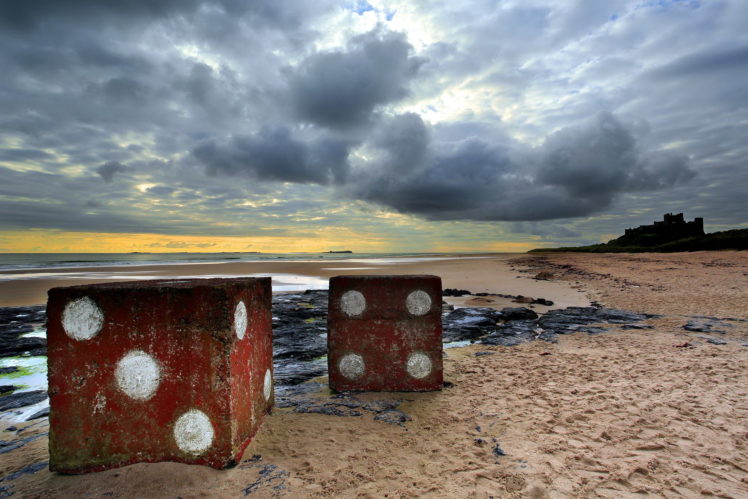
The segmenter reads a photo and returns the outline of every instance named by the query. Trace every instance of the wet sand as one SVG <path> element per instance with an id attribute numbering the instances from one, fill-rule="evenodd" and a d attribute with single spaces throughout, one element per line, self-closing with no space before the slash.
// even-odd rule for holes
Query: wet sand
<path id="1" fill-rule="evenodd" d="M 44 470 L 1 483 L 23 497 L 73 496 L 146 497 L 280 497 L 630 497 L 646 495 L 665 497 L 745 497 L 748 490 L 748 339 L 748 322 L 732 321 L 727 333 L 718 335 L 725 345 L 708 344 L 702 334 L 683 330 L 682 325 L 693 315 L 748 319 L 748 253 L 706 252 L 681 255 L 602 255 L 498 256 L 485 260 L 415 264 L 397 271 L 442 274 L 446 287 L 548 298 L 561 303 L 595 299 L 607 306 L 663 315 L 648 321 L 653 330 L 624 330 L 593 336 L 580 333 L 561 337 L 558 344 L 532 342 L 513 347 L 470 346 L 445 351 L 445 378 L 454 385 L 438 393 L 364 394 L 363 398 L 403 399 L 401 408 L 413 419 L 399 426 L 376 421 L 372 416 L 340 417 L 274 409 L 246 451 L 245 460 L 234 469 L 221 471 L 172 463 L 142 464 L 85 476 L 61 476 Z M 0 477 L 46 458 L 46 438 L 42 437 L 3 456 Z M 551 281 L 537 281 L 531 278 L 540 271 L 550 273 Z M 29 436 L 45 430 L 43 423 L 26 431 Z"/>

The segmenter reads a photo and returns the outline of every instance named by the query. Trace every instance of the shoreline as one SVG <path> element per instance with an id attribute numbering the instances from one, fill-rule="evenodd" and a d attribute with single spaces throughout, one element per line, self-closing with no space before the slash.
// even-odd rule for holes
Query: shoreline
<path id="1" fill-rule="evenodd" d="M 441 276 L 443 288 L 469 289 L 473 292 L 520 295 L 547 298 L 562 306 L 583 305 L 590 302 L 582 293 L 575 293 L 562 284 L 517 277 L 509 262 L 522 254 L 507 253 L 505 254 L 465 255 L 447 254 L 436 257 L 416 258 L 412 257 L 363 259 L 357 258 L 317 261 L 272 261 L 238 262 L 184 263 L 176 265 L 143 265 L 134 269 L 131 265 L 56 269 L 53 276 L 46 270 L 32 269 L 25 271 L 0 271 L 0 307 L 37 305 L 46 303 L 46 291 L 53 287 L 88 284 L 126 280 L 213 277 L 229 277 L 275 275 L 280 277 L 274 279 L 274 291 L 295 291 L 304 289 L 304 278 L 297 285 L 287 282 L 294 275 L 324 281 L 336 275 L 371 274 L 430 274 Z M 496 307 L 507 301 L 497 300 Z M 326 287 L 325 282 L 316 285 Z M 312 290 L 316 286 L 306 286 Z"/>

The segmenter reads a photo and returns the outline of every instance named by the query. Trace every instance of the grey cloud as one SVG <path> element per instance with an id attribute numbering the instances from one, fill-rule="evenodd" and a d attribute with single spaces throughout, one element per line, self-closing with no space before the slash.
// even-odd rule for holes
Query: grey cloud
<path id="1" fill-rule="evenodd" d="M 566 128 L 548 137 L 540 147 L 529 149 L 518 144 L 504 147 L 475 137 L 452 143 L 431 143 L 423 154 L 426 159 L 421 167 L 395 175 L 388 173 L 392 168 L 387 159 L 398 156 L 397 151 L 403 144 L 391 145 L 381 164 L 362 172 L 349 186 L 349 195 L 385 205 L 400 211 L 439 220 L 543 220 L 585 216 L 603 211 L 622 193 L 662 189 L 685 183 L 695 175 L 684 158 L 655 155 L 639 149 L 631 132 L 610 113 L 602 113 L 583 126 Z M 422 148 L 419 137 L 415 142 Z"/>
<path id="2" fill-rule="evenodd" d="M 371 141 L 372 145 L 386 154 L 388 158 L 382 164 L 396 174 L 405 172 L 421 165 L 425 158 L 428 146 L 431 139 L 429 130 L 419 115 L 412 113 L 405 113 L 386 120 L 375 132 Z"/>
<path id="3" fill-rule="evenodd" d="M 0 161 L 20 161 L 53 159 L 53 156 L 45 151 L 36 149 L 16 148 L 18 149 L 0 149 Z"/>
<path id="4" fill-rule="evenodd" d="M 290 98 L 295 111 L 302 120 L 330 127 L 341 127 L 365 123 L 377 106 L 399 100 L 408 95 L 408 81 L 415 76 L 423 60 L 412 55 L 412 48 L 403 34 L 386 31 L 377 30 L 351 39 L 346 51 L 334 51 L 312 54 L 291 71 L 289 82 Z"/>
<path id="5" fill-rule="evenodd" d="M 96 171 L 102 178 L 105 182 L 110 183 L 114 179 L 115 175 L 128 172 L 133 171 L 133 168 L 125 165 L 117 161 L 109 161 L 97 167 Z"/>
<path id="6" fill-rule="evenodd" d="M 686 157 L 665 154 L 645 155 L 637 148 L 634 135 L 610 113 L 601 113 L 586 127 L 568 127 L 547 138 L 542 148 L 543 156 L 536 180 L 540 184 L 564 188 L 570 195 L 582 198 L 595 196 L 607 199 L 617 192 L 656 190 L 688 182 L 695 176 L 695 172 L 688 167 Z"/>
<path id="7" fill-rule="evenodd" d="M 712 74 L 716 72 L 745 72 L 748 65 L 748 46 L 741 47 L 713 48 L 703 51 L 683 56 L 650 71 L 648 75 L 658 78 L 681 78 L 695 75 Z"/>
<path id="8" fill-rule="evenodd" d="M 510 226 L 511 231 L 517 233 L 522 233 L 557 239 L 565 239 L 582 237 L 581 232 L 569 228 L 564 225 L 545 222 L 512 222 Z"/>
<path id="9" fill-rule="evenodd" d="M 206 169 L 210 175 L 245 175 L 263 180 L 305 183 L 327 184 L 332 182 L 339 183 L 346 178 L 348 171 L 348 144 L 344 141 L 329 137 L 320 137 L 309 141 L 305 141 L 295 138 L 288 128 L 266 128 L 253 135 L 235 136 L 224 142 L 213 140 L 206 141 L 191 150 L 193 155 Z"/>
<path id="10" fill-rule="evenodd" d="M 20 1 L 0 2 L 0 24 L 19 30 L 34 29 L 56 21 L 79 22 L 135 22 L 147 19 L 157 19 L 173 16 L 190 14 L 205 6 L 207 10 L 217 8 L 232 16 L 252 15 L 266 22 L 283 26 L 298 24 L 302 13 L 307 11 L 302 5 L 292 1 L 288 6 L 268 1 L 216 0 L 211 1 L 197 0 L 151 0 L 147 1 L 135 0 L 101 1 L 93 0 L 68 0 L 61 2 L 54 0 L 26 0 Z"/>

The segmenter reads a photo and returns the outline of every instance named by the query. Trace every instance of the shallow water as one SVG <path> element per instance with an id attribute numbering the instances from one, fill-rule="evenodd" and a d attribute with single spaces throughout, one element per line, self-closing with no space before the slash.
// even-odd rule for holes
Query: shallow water
<path id="1" fill-rule="evenodd" d="M 18 372 L 7 374 L 0 374 L 0 385 L 14 385 L 20 388 L 14 393 L 36 390 L 47 390 L 47 356 L 31 356 L 27 357 L 19 356 L 13 357 L 0 358 L 0 367 L 7 367 L 16 366 L 20 368 Z"/>

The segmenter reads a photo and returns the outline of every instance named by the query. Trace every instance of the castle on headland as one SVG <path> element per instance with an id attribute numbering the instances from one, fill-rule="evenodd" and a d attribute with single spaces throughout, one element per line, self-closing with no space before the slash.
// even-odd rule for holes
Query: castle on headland
<path id="1" fill-rule="evenodd" d="M 698 217 L 689 222 L 685 221 L 682 213 L 674 214 L 669 213 L 665 214 L 662 221 L 656 221 L 651 225 L 644 225 L 634 228 L 626 229 L 624 235 L 615 240 L 615 244 L 638 245 L 645 243 L 661 243 L 678 240 L 689 237 L 704 236 L 703 217 Z"/>

